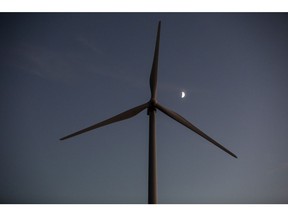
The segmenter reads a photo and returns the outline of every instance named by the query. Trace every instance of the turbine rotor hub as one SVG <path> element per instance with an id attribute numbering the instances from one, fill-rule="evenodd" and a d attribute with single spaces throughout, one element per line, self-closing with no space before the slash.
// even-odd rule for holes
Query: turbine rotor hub
<path id="1" fill-rule="evenodd" d="M 157 103 L 155 99 L 151 99 L 149 102 L 148 110 L 147 111 L 147 115 L 149 115 L 150 111 L 155 111 L 156 113 L 156 105 Z"/>

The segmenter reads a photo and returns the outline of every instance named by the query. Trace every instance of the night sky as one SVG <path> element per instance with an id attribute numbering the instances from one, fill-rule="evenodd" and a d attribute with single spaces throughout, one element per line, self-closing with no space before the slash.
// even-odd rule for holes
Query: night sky
<path id="1" fill-rule="evenodd" d="M 177 112 L 237 155 L 238 159 L 233 158 L 204 139 L 158 111 L 157 117 L 158 195 L 159 203 L 288 203 L 288 101 L 288 14 L 242 13 L 121 13 L 14 14 L 0 13 L 0 20 L 0 167 L 0 203 L 147 203 L 148 177 L 148 118 L 146 110 L 131 119 L 106 126 L 64 141 L 59 142 L 59 138 L 144 103 L 150 99 L 149 79 L 156 37 L 157 22 L 162 20 L 158 78 L 158 99 L 161 104 Z M 186 97 L 181 99 L 181 91 L 186 91 Z"/>

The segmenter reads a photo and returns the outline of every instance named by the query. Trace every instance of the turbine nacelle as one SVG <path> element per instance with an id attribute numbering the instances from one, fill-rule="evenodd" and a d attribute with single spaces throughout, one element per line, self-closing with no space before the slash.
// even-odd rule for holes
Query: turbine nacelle
<path id="1" fill-rule="evenodd" d="M 147 115 L 151 115 L 150 114 L 151 111 L 155 111 L 156 112 L 157 111 L 156 106 L 157 103 L 155 99 L 152 99 L 148 102 Z"/>

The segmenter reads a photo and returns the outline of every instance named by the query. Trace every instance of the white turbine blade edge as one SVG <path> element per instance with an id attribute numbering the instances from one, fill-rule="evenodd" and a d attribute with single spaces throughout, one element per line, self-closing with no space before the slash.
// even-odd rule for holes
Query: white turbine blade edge
<path id="1" fill-rule="evenodd" d="M 158 26 L 156 41 L 155 49 L 154 54 L 152 66 L 150 77 L 150 82 L 151 98 L 155 99 L 156 98 L 157 80 L 158 61 L 159 49 L 160 41 L 160 37 L 161 21 L 159 21 Z"/>
<path id="2" fill-rule="evenodd" d="M 191 123 L 181 116 L 175 112 L 164 107 L 157 103 L 156 105 L 156 109 L 157 108 L 164 113 L 173 119 L 177 121 L 181 124 L 185 126 L 193 131 L 207 140 L 221 149 L 230 155 L 236 158 L 238 157 L 233 153 L 220 144 L 216 141 L 207 135 Z"/>
<path id="3" fill-rule="evenodd" d="M 144 103 L 146 104 L 143 104 L 128 110 L 119 114 L 108 119 L 98 123 L 86 128 L 71 134 L 64 137 L 59 140 L 64 140 L 81 134 L 97 128 L 120 121 L 130 118 L 136 115 L 142 111 L 149 106 L 148 103 Z"/>

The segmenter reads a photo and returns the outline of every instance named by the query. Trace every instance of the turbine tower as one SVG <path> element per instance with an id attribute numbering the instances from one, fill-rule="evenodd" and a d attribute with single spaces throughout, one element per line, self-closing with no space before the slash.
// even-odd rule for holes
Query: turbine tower
<path id="1" fill-rule="evenodd" d="M 185 126 L 224 151 L 233 157 L 237 158 L 237 156 L 213 139 L 207 135 L 187 120 L 175 112 L 159 104 L 157 100 L 157 78 L 158 60 L 160 40 L 160 35 L 161 21 L 159 21 L 158 26 L 154 55 L 150 77 L 150 83 L 151 97 L 149 101 L 143 104 L 128 110 L 110 118 L 101 122 L 66 136 L 59 140 L 64 140 L 81 134 L 103 126 L 130 118 L 136 115 L 145 109 L 147 109 L 147 113 L 149 116 L 149 154 L 148 177 L 148 204 L 157 204 L 157 165 L 156 142 L 156 130 L 155 126 L 156 116 L 156 111 L 157 109 L 176 121 Z"/>

